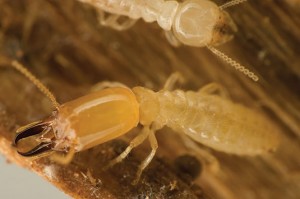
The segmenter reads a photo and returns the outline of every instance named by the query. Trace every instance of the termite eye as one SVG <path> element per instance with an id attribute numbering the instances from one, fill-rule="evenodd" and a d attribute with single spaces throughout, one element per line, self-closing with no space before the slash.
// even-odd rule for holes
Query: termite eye
<path id="1" fill-rule="evenodd" d="M 46 141 L 48 142 L 39 142 L 36 146 L 31 149 L 27 149 L 24 153 L 23 151 L 24 149 L 20 152 L 20 148 L 25 148 L 21 146 L 20 145 L 20 141 L 24 139 L 28 139 L 32 142 L 32 138 L 31 141 L 30 138 L 35 137 L 33 136 L 41 134 L 45 134 L 49 131 L 51 123 L 42 121 L 38 121 L 40 122 L 35 122 L 25 126 L 17 130 L 17 134 L 14 140 L 13 145 L 18 148 L 17 149 L 18 153 L 23 156 L 32 156 L 51 150 L 52 146 L 52 142 Z M 34 139 L 35 141 L 38 139 Z M 27 146 L 28 147 L 24 147 L 27 148 L 29 147 Z"/>

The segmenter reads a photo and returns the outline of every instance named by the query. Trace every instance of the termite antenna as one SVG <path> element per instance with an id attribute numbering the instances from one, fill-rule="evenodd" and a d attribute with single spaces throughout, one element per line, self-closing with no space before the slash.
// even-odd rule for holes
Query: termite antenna
<path id="1" fill-rule="evenodd" d="M 58 110 L 60 106 L 55 97 L 47 87 L 43 85 L 43 83 L 37 78 L 24 66 L 20 63 L 17 61 L 12 61 L 10 65 L 22 74 L 32 82 L 45 96 L 49 98 L 52 103 L 53 106 Z"/>
<path id="2" fill-rule="evenodd" d="M 223 10 L 229 7 L 234 6 L 241 3 L 248 1 L 246 0 L 234 0 L 230 1 L 218 7 L 222 10 Z"/>
<path id="3" fill-rule="evenodd" d="M 223 53 L 215 48 L 211 46 L 207 46 L 208 49 L 217 56 L 219 57 L 226 62 L 232 66 L 237 70 L 241 72 L 250 78 L 255 82 L 259 80 L 258 76 L 257 76 L 252 72 L 244 66 L 243 66 L 235 61 L 234 60 Z"/>

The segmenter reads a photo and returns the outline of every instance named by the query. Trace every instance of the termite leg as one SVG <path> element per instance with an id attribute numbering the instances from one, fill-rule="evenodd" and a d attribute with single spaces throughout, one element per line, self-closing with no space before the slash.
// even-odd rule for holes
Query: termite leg
<path id="1" fill-rule="evenodd" d="M 168 41 L 171 45 L 175 47 L 179 47 L 181 44 L 181 42 L 177 39 L 172 31 L 165 31 L 165 36 Z"/>
<path id="2" fill-rule="evenodd" d="M 167 79 L 165 84 L 164 85 L 163 90 L 173 90 L 174 87 L 177 82 L 181 82 L 180 83 L 184 82 L 184 78 L 183 77 L 179 72 L 174 72 L 176 73 L 172 73 L 168 79 Z"/>
<path id="3" fill-rule="evenodd" d="M 155 135 L 155 131 L 151 129 L 148 137 L 150 144 L 151 148 L 151 152 L 150 153 L 147 157 L 140 165 L 138 169 L 136 177 L 132 184 L 137 184 L 143 171 L 149 164 L 152 160 L 155 154 L 158 147 L 157 139 L 156 139 Z"/>
<path id="4" fill-rule="evenodd" d="M 55 153 L 50 157 L 51 159 L 52 160 L 60 164 L 64 165 L 69 164 L 72 160 L 75 154 L 75 149 L 74 147 L 70 147 L 70 149 L 68 150 L 66 155 L 64 156 L 60 154 L 56 153 Z"/>
<path id="5" fill-rule="evenodd" d="M 150 131 L 149 126 L 145 126 L 141 133 L 134 138 L 130 143 L 128 147 L 118 156 L 114 159 L 110 161 L 108 165 L 106 165 L 103 169 L 105 170 L 120 162 L 125 158 L 126 158 L 133 148 L 134 148 L 141 144 L 148 136 Z"/>
<path id="6" fill-rule="evenodd" d="M 106 18 L 105 13 L 105 12 L 101 10 L 98 10 L 99 15 L 98 16 L 98 21 L 99 21 L 101 25 L 110 27 L 116 30 L 120 31 L 125 30 L 129 28 L 134 25 L 137 20 L 129 18 L 123 21 L 124 22 L 119 22 L 120 15 L 114 14 L 109 14 Z"/>
<path id="7" fill-rule="evenodd" d="M 208 84 L 204 86 L 198 90 L 198 93 L 203 94 L 216 94 L 225 99 L 229 99 L 230 97 L 226 89 L 221 85 L 217 83 L 211 83 L 209 84 Z"/>
<path id="8" fill-rule="evenodd" d="M 128 88 L 127 86 L 119 82 L 104 81 L 99 83 L 98 83 L 92 86 L 93 87 L 89 90 L 92 92 L 94 92 L 107 88 L 119 87 Z"/>

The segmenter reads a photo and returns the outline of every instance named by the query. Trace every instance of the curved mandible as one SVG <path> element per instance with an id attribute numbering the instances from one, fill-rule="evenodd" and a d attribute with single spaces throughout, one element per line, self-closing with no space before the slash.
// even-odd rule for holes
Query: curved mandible
<path id="1" fill-rule="evenodd" d="M 41 143 L 32 149 L 26 152 L 23 152 L 17 151 L 20 155 L 28 157 L 33 156 L 35 156 L 42 153 L 46 152 L 50 150 L 52 150 L 52 144 L 53 146 L 52 142 L 43 142 Z"/>
<path id="2" fill-rule="evenodd" d="M 25 138 L 39 134 L 45 130 L 45 123 L 48 126 L 45 122 L 41 121 L 37 121 L 37 122 L 32 123 L 18 129 L 17 131 L 17 135 L 15 136 L 14 143 L 12 143 L 16 146 L 20 140 L 24 139 Z"/>
<path id="3" fill-rule="evenodd" d="M 17 147 L 19 141 L 26 138 L 43 133 L 47 133 L 49 131 L 49 127 L 51 124 L 51 122 L 37 121 L 25 126 L 18 129 L 17 131 L 17 135 L 16 135 L 14 140 L 13 143 L 14 146 Z M 52 148 L 53 143 L 50 141 L 46 141 L 48 142 L 42 142 L 37 145 L 37 146 L 30 150 L 25 152 L 20 152 L 18 149 L 17 151 L 20 155 L 25 156 L 32 156 L 37 155 L 44 152 L 51 150 L 53 147 Z"/>

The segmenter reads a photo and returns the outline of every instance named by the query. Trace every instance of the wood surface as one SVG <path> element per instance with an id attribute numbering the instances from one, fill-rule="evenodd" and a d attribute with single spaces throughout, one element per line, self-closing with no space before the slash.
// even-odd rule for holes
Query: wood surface
<path id="1" fill-rule="evenodd" d="M 140 21 L 129 30 L 121 32 L 100 26 L 96 18 L 96 12 L 92 7 L 73 0 L 13 0 L 0 0 L 0 150 L 9 160 L 37 173 L 74 198 L 229 198 L 295 199 L 300 197 L 300 147 L 299 143 L 300 125 L 300 0 L 250 0 L 246 3 L 227 9 L 239 28 L 234 39 L 218 48 L 240 63 L 247 66 L 259 76 L 260 81 L 254 82 L 224 63 L 205 48 L 195 48 L 184 46 L 176 48 L 171 46 L 164 37 L 163 31 L 155 23 L 151 24 Z M 29 68 L 46 86 L 50 88 L 61 103 L 66 102 L 87 93 L 94 84 L 105 80 L 122 82 L 130 87 L 137 86 L 144 86 L 158 91 L 172 72 L 179 71 L 185 78 L 185 83 L 178 85 L 178 89 L 195 90 L 210 82 L 216 82 L 224 86 L 234 101 L 245 105 L 250 108 L 257 109 L 271 119 L 281 132 L 281 144 L 276 152 L 257 157 L 234 156 L 204 148 L 218 160 L 220 167 L 219 171 L 213 172 L 203 155 L 196 149 L 191 149 L 184 146 L 179 136 L 166 127 L 157 133 L 159 148 L 155 158 L 143 174 L 140 182 L 136 187 L 130 184 L 133 179 L 138 165 L 150 150 L 147 142 L 136 150 L 122 163 L 106 171 L 102 171 L 101 167 L 125 148 L 130 138 L 141 130 L 139 126 L 126 137 L 108 142 L 90 150 L 79 153 L 70 165 L 64 166 L 51 162 L 49 158 L 44 158 L 33 161 L 19 156 L 11 145 L 16 129 L 21 126 L 48 116 L 52 110 L 51 103 L 35 87 L 32 83 L 9 66 L 13 59 L 19 60 Z M 220 6 L 224 1 L 216 1 Z"/>

